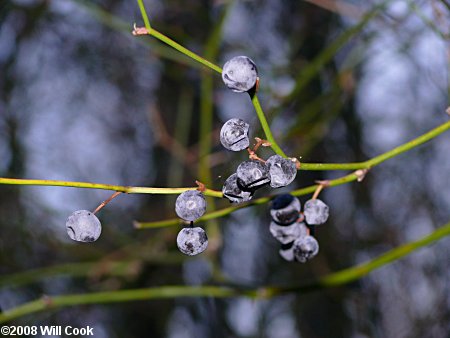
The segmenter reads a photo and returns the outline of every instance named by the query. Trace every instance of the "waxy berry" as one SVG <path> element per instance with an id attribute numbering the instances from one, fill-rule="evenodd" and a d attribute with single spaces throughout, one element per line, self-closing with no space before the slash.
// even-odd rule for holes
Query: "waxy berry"
<path id="1" fill-rule="evenodd" d="M 230 176 L 224 183 L 222 190 L 223 195 L 230 200 L 230 202 L 236 203 L 240 203 L 248 201 L 252 198 L 254 192 L 246 191 L 238 184 L 237 175 L 236 173 Z"/>
<path id="2" fill-rule="evenodd" d="M 293 246 L 293 251 L 295 259 L 300 262 L 304 263 L 309 260 L 316 256 L 319 250 L 319 245 L 317 241 L 314 237 L 307 235 L 309 236 L 300 237 L 294 241 Z"/>
<path id="3" fill-rule="evenodd" d="M 292 242 L 298 238 L 303 237 L 308 235 L 308 230 L 305 224 L 296 222 L 289 225 L 280 225 L 275 222 L 271 222 L 269 229 L 271 233 L 277 240 L 283 244 L 286 244 Z"/>
<path id="4" fill-rule="evenodd" d="M 224 64 L 222 72 L 222 78 L 226 86 L 230 89 L 235 92 L 247 92 L 253 88 L 254 88 L 258 77 L 257 69 L 256 66 L 252 60 L 246 56 L 238 56 L 231 59 Z"/>
<path id="5" fill-rule="evenodd" d="M 279 195 L 272 201 L 272 206 L 270 212 L 271 216 L 274 221 L 280 225 L 290 225 L 298 220 L 301 207 L 300 201 L 295 197 L 289 194 L 285 194 Z"/>
<path id="6" fill-rule="evenodd" d="M 67 233 L 72 240 L 82 242 L 91 242 L 95 241 L 99 238 L 102 229 L 101 224 L 98 218 L 91 212 L 87 210 L 79 210 L 72 213 L 68 218 L 66 222 Z"/>
<path id="7" fill-rule="evenodd" d="M 249 160 L 241 163 L 238 167 L 236 171 L 237 176 L 239 184 L 245 189 L 250 190 L 257 189 L 270 182 L 269 174 L 267 168 L 264 164 L 259 161 L 253 160 Z"/>
<path id="8" fill-rule="evenodd" d="M 187 255 L 192 256 L 202 253 L 207 247 L 208 243 L 208 239 L 206 233 L 202 228 L 198 227 L 194 227 L 190 228 L 184 228 L 178 233 L 177 238 L 177 245 L 179 249 L 182 253 Z"/>
<path id="9" fill-rule="evenodd" d="M 222 127 L 220 133 L 220 140 L 222 145 L 227 149 L 233 151 L 239 151 L 248 148 L 250 143 L 248 135 L 249 128 L 249 124 L 242 120 L 237 118 L 234 118 L 227 121 Z"/>
<path id="10" fill-rule="evenodd" d="M 266 165 L 267 165 L 269 169 L 270 181 L 270 187 L 275 188 L 283 187 L 288 185 L 295 179 L 297 172 L 296 164 L 292 160 L 284 158 L 279 155 L 273 155 L 266 161 Z"/>
<path id="11" fill-rule="evenodd" d="M 304 206 L 304 214 L 306 222 L 311 225 L 319 225 L 325 223 L 328 218 L 329 214 L 329 207 L 322 201 L 318 199 L 311 199 L 306 202 Z"/>
<path id="12" fill-rule="evenodd" d="M 189 190 L 184 192 L 177 197 L 175 206 L 175 210 L 178 216 L 184 220 L 189 221 L 194 221 L 200 217 L 205 213 L 206 209 L 206 201 L 204 195 L 200 191 L 194 190 Z"/>
<path id="13" fill-rule="evenodd" d="M 293 242 L 289 242 L 291 243 L 283 244 L 282 244 L 280 249 L 279 252 L 280 256 L 286 260 L 287 261 L 294 261 Z"/>

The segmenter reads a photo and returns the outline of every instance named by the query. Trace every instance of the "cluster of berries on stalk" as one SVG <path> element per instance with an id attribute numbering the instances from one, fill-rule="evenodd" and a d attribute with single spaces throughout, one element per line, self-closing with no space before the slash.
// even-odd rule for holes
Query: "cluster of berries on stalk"
<path id="1" fill-rule="evenodd" d="M 236 170 L 225 182 L 222 189 L 223 195 L 233 203 L 242 203 L 250 200 L 256 190 L 268 184 L 273 188 L 277 188 L 289 185 L 295 179 L 297 171 L 296 163 L 296 159 L 286 159 L 279 155 L 274 155 L 265 161 L 258 157 L 255 153 L 260 146 L 270 146 L 269 142 L 255 137 L 257 142 L 253 149 L 249 148 L 250 144 L 249 133 L 250 125 L 244 121 L 238 118 L 232 118 L 224 123 L 220 132 L 220 140 L 222 145 L 227 149 L 231 151 L 239 151 L 247 149 L 250 155 L 250 159 L 241 163 Z M 222 75 L 223 80 L 227 87 L 236 92 L 247 92 L 256 91 L 258 86 L 259 81 L 256 67 L 253 61 L 249 58 L 245 56 L 239 56 L 230 60 L 224 65 Z"/>
<path id="2" fill-rule="evenodd" d="M 301 211 L 301 203 L 297 198 L 289 194 L 283 194 L 277 196 L 272 202 L 270 213 L 272 220 L 270 224 L 270 233 L 281 243 L 281 247 L 279 251 L 280 255 L 287 261 L 296 261 L 304 263 L 316 256 L 319 250 L 319 245 L 315 237 L 315 226 L 325 223 L 329 215 L 329 208 L 325 203 L 314 197 L 305 203 L 303 213 Z"/>
<path id="3" fill-rule="evenodd" d="M 268 141 L 255 137 L 256 144 L 250 149 L 249 124 L 238 118 L 232 118 L 224 123 L 220 132 L 220 142 L 227 149 L 235 152 L 245 150 L 249 151 L 249 159 L 239 164 L 235 172 L 225 180 L 222 190 L 223 196 L 233 203 L 241 203 L 251 200 L 256 190 L 267 185 L 273 188 L 280 188 L 288 185 L 296 178 L 298 161 L 294 158 L 285 158 L 279 155 L 274 155 L 265 160 L 256 155 L 257 149 L 261 146 L 271 146 Z M 323 223 L 328 219 L 328 207 L 314 195 L 312 199 L 306 202 L 302 214 L 300 202 L 297 198 L 289 194 L 278 195 L 273 201 L 270 212 L 272 219 L 270 226 L 270 233 L 281 243 L 280 256 L 289 261 L 305 262 L 318 254 L 319 246 L 317 241 L 314 237 L 314 226 Z M 199 186 L 198 190 L 189 190 L 184 192 L 177 197 L 175 205 L 175 213 L 190 226 L 185 227 L 178 233 L 176 242 L 179 249 L 182 253 L 191 256 L 202 253 L 208 245 L 208 238 L 204 229 L 200 227 L 194 227 L 194 221 L 198 220 L 206 211 L 206 200 L 203 193 L 204 185 L 197 181 Z M 226 86 L 234 92 L 242 93 L 246 92 L 252 95 L 257 91 L 259 83 L 257 68 L 253 61 L 245 56 L 236 56 L 224 64 L 222 74 L 222 78 Z M 66 226 L 69 237 L 73 240 L 83 242 L 92 242 L 97 240 L 101 233 L 101 223 L 94 214 L 120 193 L 115 193 L 108 200 L 103 202 L 95 211 L 79 210 L 70 215 L 66 222 Z"/>

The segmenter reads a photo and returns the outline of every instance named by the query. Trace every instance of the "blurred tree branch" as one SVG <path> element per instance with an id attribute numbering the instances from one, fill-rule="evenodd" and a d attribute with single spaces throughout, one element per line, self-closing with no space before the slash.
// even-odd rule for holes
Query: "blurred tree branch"
<path id="1" fill-rule="evenodd" d="M 298 285 L 286 286 L 266 286 L 255 288 L 232 286 L 165 286 L 140 289 L 107 291 L 93 293 L 51 296 L 45 296 L 40 299 L 32 301 L 0 313 L 0 324 L 9 321 L 34 313 L 52 310 L 65 307 L 84 304 L 101 304 L 154 299 L 166 299 L 182 297 L 212 297 L 217 298 L 240 297 L 248 297 L 254 299 L 265 299 L 288 293 L 309 292 L 326 288 L 341 286 L 362 278 L 372 271 L 406 256 L 419 249 L 450 235 L 450 222 L 428 235 L 417 240 L 399 246 L 365 263 L 317 278 L 309 282 Z"/>

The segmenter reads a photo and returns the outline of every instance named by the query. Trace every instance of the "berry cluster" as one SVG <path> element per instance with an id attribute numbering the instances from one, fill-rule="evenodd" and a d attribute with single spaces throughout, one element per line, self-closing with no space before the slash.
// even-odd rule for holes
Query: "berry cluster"
<path id="1" fill-rule="evenodd" d="M 232 203 L 240 203 L 248 201 L 252 198 L 255 191 L 268 183 L 273 188 L 277 188 L 289 185 L 295 179 L 297 171 L 296 160 L 286 159 L 279 155 L 273 155 L 266 162 L 258 157 L 255 153 L 258 147 L 269 143 L 256 137 L 257 143 L 253 149 L 248 148 L 250 144 L 249 135 L 249 124 L 238 118 L 232 118 L 224 123 L 220 132 L 220 140 L 222 145 L 227 149 L 233 151 L 239 151 L 247 149 L 250 154 L 250 160 L 242 162 L 237 168 L 236 173 L 232 174 L 224 183 L 222 190 L 224 197 L 228 198 Z M 227 87 L 236 92 L 248 92 L 257 90 L 258 82 L 258 76 L 257 69 L 253 61 L 249 58 L 245 56 L 237 56 L 226 62 L 223 68 L 222 76 L 223 80 Z"/>
<path id="2" fill-rule="evenodd" d="M 303 214 L 301 211 L 301 205 L 299 200 L 295 197 L 289 194 L 284 194 L 276 197 L 272 202 L 270 213 L 272 220 L 270 227 L 270 232 L 281 244 L 280 254 L 286 261 L 296 261 L 304 263 L 316 256 L 319 250 L 319 245 L 316 239 L 314 238 L 315 226 L 326 222 L 329 214 L 329 209 L 327 205 L 320 200 L 314 198 L 305 202 Z"/>
<path id="3" fill-rule="evenodd" d="M 297 172 L 297 160 L 274 155 L 265 160 L 256 155 L 256 150 L 261 146 L 270 146 L 269 142 L 256 137 L 257 144 L 251 149 L 249 135 L 249 124 L 238 118 L 232 118 L 224 123 L 220 132 L 220 141 L 225 148 L 231 151 L 241 151 L 247 149 L 250 159 L 240 163 L 236 170 L 224 183 L 222 190 L 223 196 L 233 203 L 240 203 L 248 201 L 252 198 L 256 190 L 266 185 L 276 188 L 287 186 L 295 179 Z M 289 194 L 280 195 L 272 201 L 270 232 L 281 244 L 280 255 L 288 261 L 306 262 L 318 253 L 319 247 L 317 240 L 313 237 L 314 233 L 314 226 L 325 222 L 328 217 L 328 206 L 316 198 L 320 188 L 312 199 L 306 202 L 302 214 L 300 203 L 298 199 Z M 179 232 L 177 236 L 177 246 L 182 253 L 192 256 L 202 253 L 208 245 L 208 238 L 205 231 L 200 227 L 194 227 L 194 222 L 206 212 L 206 201 L 203 193 L 204 185 L 198 182 L 198 190 L 189 190 L 184 192 L 177 197 L 175 205 L 175 212 L 182 219 L 191 224 Z M 256 66 L 252 60 L 245 56 L 237 56 L 226 62 L 223 68 L 222 77 L 226 86 L 233 91 L 239 93 L 248 92 L 251 96 L 257 91 L 259 80 Z M 67 220 L 66 225 L 68 234 L 71 239 L 82 242 L 92 242 L 97 240 L 101 233 L 101 223 L 94 214 L 120 193 L 116 192 L 93 212 L 85 210 L 75 211 Z"/>

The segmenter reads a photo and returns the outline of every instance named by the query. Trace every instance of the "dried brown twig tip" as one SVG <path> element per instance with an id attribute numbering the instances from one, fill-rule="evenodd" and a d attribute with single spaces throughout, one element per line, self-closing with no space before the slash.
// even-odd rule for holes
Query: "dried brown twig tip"
<path id="1" fill-rule="evenodd" d="M 198 186 L 197 190 L 201 192 L 204 192 L 206 189 L 206 185 L 203 183 L 197 180 L 195 182 Z"/>
<path id="2" fill-rule="evenodd" d="M 354 173 L 357 177 L 357 182 L 360 182 L 364 180 L 362 179 L 364 179 L 366 175 L 369 170 L 367 169 L 359 169 L 354 172 Z"/>
<path id="3" fill-rule="evenodd" d="M 134 24 L 132 34 L 135 36 L 144 35 L 148 35 L 149 33 L 147 29 L 148 28 L 142 27 L 137 27 L 136 24 Z"/>
<path id="4" fill-rule="evenodd" d="M 255 93 L 257 93 L 259 89 L 260 83 L 259 77 L 256 78 L 255 89 Z"/>
<path id="5" fill-rule="evenodd" d="M 109 198 L 101 203 L 93 212 L 93 214 L 95 214 L 105 206 L 113 199 L 123 192 L 118 191 L 114 193 L 109 197 Z"/>
<path id="6" fill-rule="evenodd" d="M 301 166 L 301 164 L 299 160 L 297 158 L 293 157 L 294 158 L 290 158 L 291 161 L 295 163 L 297 171 L 298 170 L 299 170 Z"/>

